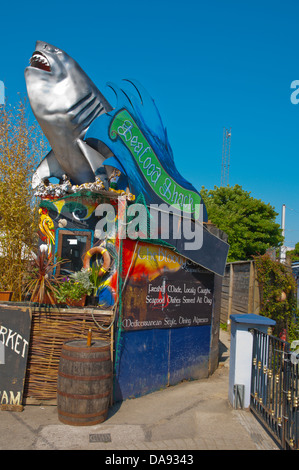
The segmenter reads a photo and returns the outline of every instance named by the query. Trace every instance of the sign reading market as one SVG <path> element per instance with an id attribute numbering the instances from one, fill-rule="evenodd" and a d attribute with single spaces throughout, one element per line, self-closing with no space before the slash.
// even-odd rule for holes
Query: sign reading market
<path id="1" fill-rule="evenodd" d="M 22 406 L 23 391 L 25 378 L 27 361 L 30 338 L 31 324 L 31 316 L 29 308 L 9 308 L 1 305 L 0 310 L 0 386 L 0 410 L 11 409 Z"/>

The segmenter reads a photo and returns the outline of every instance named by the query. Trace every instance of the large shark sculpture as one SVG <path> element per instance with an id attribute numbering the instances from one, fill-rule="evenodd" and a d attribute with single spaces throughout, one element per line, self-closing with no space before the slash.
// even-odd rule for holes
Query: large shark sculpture
<path id="1" fill-rule="evenodd" d="M 115 92 L 117 99 L 116 107 L 112 107 L 79 65 L 70 56 L 60 49 L 39 40 L 25 72 L 25 76 L 29 100 L 34 114 L 50 144 L 52 150 L 42 161 L 33 175 L 32 184 L 35 188 L 51 177 L 55 177 L 62 181 L 70 181 L 77 192 L 77 186 L 93 184 L 97 185 L 100 178 L 102 188 L 108 189 L 115 169 L 120 170 L 121 176 L 117 184 L 117 190 L 129 189 L 135 196 L 142 195 L 146 205 L 159 205 L 165 202 L 171 209 L 183 211 L 183 216 L 191 219 L 193 228 L 201 225 L 204 249 L 186 248 L 184 237 L 179 239 L 171 232 L 168 242 L 178 252 L 187 258 L 217 274 L 223 275 L 228 251 L 228 244 L 214 235 L 201 224 L 208 220 L 205 206 L 198 191 L 182 177 L 176 168 L 166 131 L 155 103 L 139 83 L 133 80 L 127 80 L 122 88 L 109 84 Z M 131 91 L 127 91 L 127 86 L 131 87 Z"/>
<path id="2" fill-rule="evenodd" d="M 117 106 L 113 108 L 74 59 L 60 49 L 45 42 L 37 41 L 35 50 L 25 71 L 27 90 L 31 108 L 45 135 L 52 149 L 39 166 L 33 176 L 32 184 L 34 188 L 47 178 L 55 177 L 62 181 L 66 176 L 74 186 L 95 181 L 96 176 L 100 177 L 106 189 L 108 189 L 108 180 L 114 168 L 121 171 L 122 176 L 119 182 L 119 188 L 124 190 L 127 185 L 133 194 L 143 194 L 148 204 L 166 202 L 171 206 L 175 201 L 173 195 L 186 203 L 199 204 L 204 208 L 201 198 L 197 190 L 179 174 L 176 168 L 170 144 L 158 110 L 153 100 L 139 83 L 133 80 L 126 80 L 126 85 L 130 84 L 132 91 L 108 84 L 114 91 L 117 97 Z M 124 109 L 130 114 L 124 114 L 133 119 L 140 138 L 146 140 L 134 144 L 138 136 L 132 136 L 128 145 L 122 145 L 128 141 L 128 131 L 123 142 L 117 137 L 117 128 L 122 125 L 127 126 L 127 118 L 122 124 L 120 110 Z M 111 130 L 112 122 L 116 128 L 114 134 Z M 162 187 L 158 189 L 157 179 Z M 147 162 L 141 166 L 142 160 Z"/>
<path id="3" fill-rule="evenodd" d="M 51 146 L 51 152 L 44 158 L 33 176 L 32 184 L 34 188 L 41 182 L 50 177 L 55 177 L 62 180 L 65 174 L 73 184 L 79 184 L 95 181 L 95 176 L 99 175 L 107 187 L 107 178 L 106 171 L 102 164 L 106 157 L 91 148 L 84 140 L 85 133 L 92 122 L 99 116 L 109 111 L 113 108 L 74 59 L 62 50 L 45 42 L 37 41 L 35 49 L 30 60 L 30 65 L 25 70 L 25 77 L 28 95 L 32 110 Z"/>

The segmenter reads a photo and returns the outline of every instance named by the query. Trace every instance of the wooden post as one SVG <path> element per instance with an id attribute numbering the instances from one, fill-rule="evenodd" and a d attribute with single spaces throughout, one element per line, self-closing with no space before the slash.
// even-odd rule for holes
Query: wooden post
<path id="1" fill-rule="evenodd" d="M 112 406 L 114 402 L 113 396 L 114 382 L 114 323 L 112 323 L 110 331 L 110 349 L 112 368 L 111 387 L 110 406 Z"/>
<path id="2" fill-rule="evenodd" d="M 248 313 L 255 313 L 254 310 L 254 287 L 255 281 L 254 262 L 250 260 L 249 284 L 248 299 Z"/>
<path id="3" fill-rule="evenodd" d="M 254 272 L 254 290 L 253 309 L 253 313 L 258 314 L 259 314 L 260 308 L 260 295 L 259 284 L 257 278 L 255 262 L 253 262 Z"/>
<path id="4" fill-rule="evenodd" d="M 231 262 L 230 267 L 229 288 L 228 307 L 227 328 L 227 332 L 228 330 L 230 333 L 231 324 L 230 320 L 230 316 L 232 313 L 232 309 L 233 291 L 234 273 L 233 265 Z"/>
<path id="5" fill-rule="evenodd" d="M 92 331 L 90 327 L 89 329 L 87 339 L 87 347 L 91 347 L 92 333 Z"/>

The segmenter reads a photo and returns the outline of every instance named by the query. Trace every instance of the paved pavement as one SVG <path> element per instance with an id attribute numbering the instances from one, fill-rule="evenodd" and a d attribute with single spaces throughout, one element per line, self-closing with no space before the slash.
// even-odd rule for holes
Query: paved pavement
<path id="1" fill-rule="evenodd" d="M 71 426 L 61 423 L 58 418 L 56 406 L 25 406 L 23 412 L 0 411 L 0 450 L 91 450 L 124 451 L 183 451 L 210 450 L 278 450 L 277 446 L 252 414 L 246 410 L 234 410 L 228 401 L 229 365 L 229 335 L 225 332 L 221 332 L 220 337 L 221 356 L 218 370 L 208 378 L 179 384 L 145 396 L 115 404 L 109 410 L 108 418 L 104 423 L 93 426 Z"/>

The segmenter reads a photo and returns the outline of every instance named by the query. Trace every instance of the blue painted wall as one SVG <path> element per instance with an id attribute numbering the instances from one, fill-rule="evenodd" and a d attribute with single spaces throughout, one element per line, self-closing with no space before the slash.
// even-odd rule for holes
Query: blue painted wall
<path id="1" fill-rule="evenodd" d="M 143 330 L 131 332 L 123 332 L 121 338 L 121 351 L 119 363 L 117 363 L 114 387 L 114 400 L 119 401 L 144 395 L 177 383 L 183 380 L 198 379 L 208 376 L 208 369 L 210 348 L 211 326 L 190 327 L 171 329 L 163 329 Z"/>

